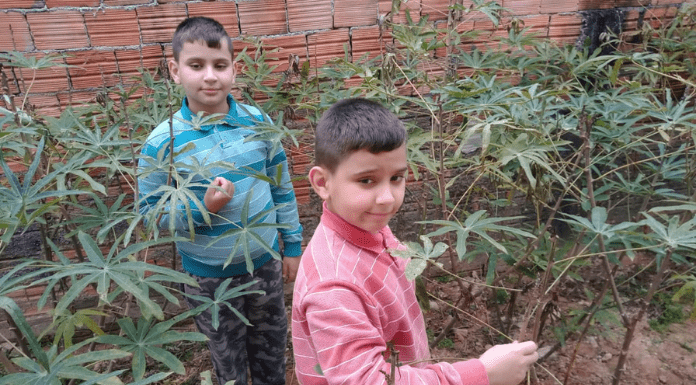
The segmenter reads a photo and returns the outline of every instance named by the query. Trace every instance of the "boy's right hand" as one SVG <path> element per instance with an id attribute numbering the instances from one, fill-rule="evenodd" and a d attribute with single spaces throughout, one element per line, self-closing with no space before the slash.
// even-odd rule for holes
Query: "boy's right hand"
<path id="1" fill-rule="evenodd" d="M 483 364 L 486 370 L 489 380 L 489 385 L 516 385 L 523 381 L 530 366 L 538 360 L 537 345 L 532 341 L 520 343 L 516 341 L 509 344 L 497 345 L 487 350 L 479 359 Z"/>
<path id="2" fill-rule="evenodd" d="M 208 211 L 212 213 L 216 213 L 226 204 L 230 201 L 234 194 L 235 189 L 233 183 L 222 177 L 216 177 L 207 190 L 204 197 L 204 203 Z"/>

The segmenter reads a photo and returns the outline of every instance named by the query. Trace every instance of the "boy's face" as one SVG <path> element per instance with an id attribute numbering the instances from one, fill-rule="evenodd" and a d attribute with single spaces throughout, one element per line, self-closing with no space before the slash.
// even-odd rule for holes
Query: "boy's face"
<path id="1" fill-rule="evenodd" d="M 185 42 L 179 55 L 179 61 L 171 60 L 169 64 L 170 73 L 175 82 L 183 86 L 188 101 L 188 105 L 193 114 L 203 110 L 206 114 L 222 113 L 227 115 L 229 107 L 227 97 L 235 81 L 236 72 L 227 41 L 223 38 L 219 48 L 210 48 L 204 41 Z"/>
<path id="2" fill-rule="evenodd" d="M 369 232 L 374 233 L 383 228 L 396 213 L 403 202 L 407 169 L 406 146 L 405 144 L 395 150 L 374 154 L 366 150 L 360 150 L 351 154 L 338 165 L 333 173 L 321 167 L 314 167 L 310 173 L 310 180 L 315 190 L 326 202 L 329 209 L 351 224 Z"/>

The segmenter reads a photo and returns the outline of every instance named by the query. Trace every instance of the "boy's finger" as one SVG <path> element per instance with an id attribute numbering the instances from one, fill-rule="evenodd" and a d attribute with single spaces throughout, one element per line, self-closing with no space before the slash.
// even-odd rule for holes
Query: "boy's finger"
<path id="1" fill-rule="evenodd" d="M 528 341 L 523 343 L 519 343 L 519 348 L 522 353 L 527 355 L 536 352 L 537 348 L 537 344 L 533 341 Z"/>

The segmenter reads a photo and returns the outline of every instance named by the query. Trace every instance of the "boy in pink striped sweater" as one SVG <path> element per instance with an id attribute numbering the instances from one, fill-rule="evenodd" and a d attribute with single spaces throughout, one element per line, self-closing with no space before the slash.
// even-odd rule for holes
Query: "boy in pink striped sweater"
<path id="1" fill-rule="evenodd" d="M 384 384 L 391 370 L 388 358 L 390 351 L 398 352 L 398 361 L 405 364 L 396 368 L 394 382 L 400 384 L 515 385 L 523 380 L 528 369 L 538 358 L 535 342 L 514 343 L 494 346 L 479 358 L 452 363 L 433 363 L 430 359 L 424 320 L 416 299 L 413 282 L 407 280 L 404 273 L 406 261 L 390 255 L 387 249 L 401 247 L 387 225 L 403 203 L 407 170 L 406 144 L 407 134 L 399 119 L 379 104 L 363 99 L 347 99 L 334 104 L 322 117 L 317 126 L 315 141 L 315 165 L 308 174 L 311 185 L 324 202 L 322 218 L 303 255 L 295 284 L 292 311 L 292 335 L 297 377 L 301 384 L 326 384 L 363 385 Z"/>

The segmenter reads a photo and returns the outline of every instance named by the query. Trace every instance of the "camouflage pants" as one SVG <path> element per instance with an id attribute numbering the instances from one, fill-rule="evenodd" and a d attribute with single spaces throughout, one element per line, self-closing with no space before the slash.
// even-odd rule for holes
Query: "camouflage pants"
<path id="1" fill-rule="evenodd" d="M 233 277 L 230 288 L 256 280 L 257 282 L 246 290 L 263 290 L 266 295 L 252 294 L 242 296 L 229 300 L 230 304 L 248 319 L 252 326 L 247 326 L 226 306 L 221 306 L 219 314 L 220 325 L 216 331 L 212 327 L 212 314 L 210 309 L 194 318 L 199 331 L 209 338 L 208 344 L 211 354 L 212 361 L 219 384 L 224 385 L 227 381 L 234 380 L 236 385 L 247 385 L 247 368 L 249 368 L 253 385 L 270 384 L 285 384 L 285 372 L 286 364 L 285 355 L 287 339 L 287 319 L 284 301 L 282 269 L 282 261 L 272 259 L 254 272 L 253 276 L 249 274 Z M 214 298 L 215 289 L 228 278 L 206 278 L 193 275 L 201 288 L 185 286 L 185 293 Z M 193 308 L 198 306 L 199 302 L 187 297 L 188 307 Z"/>

